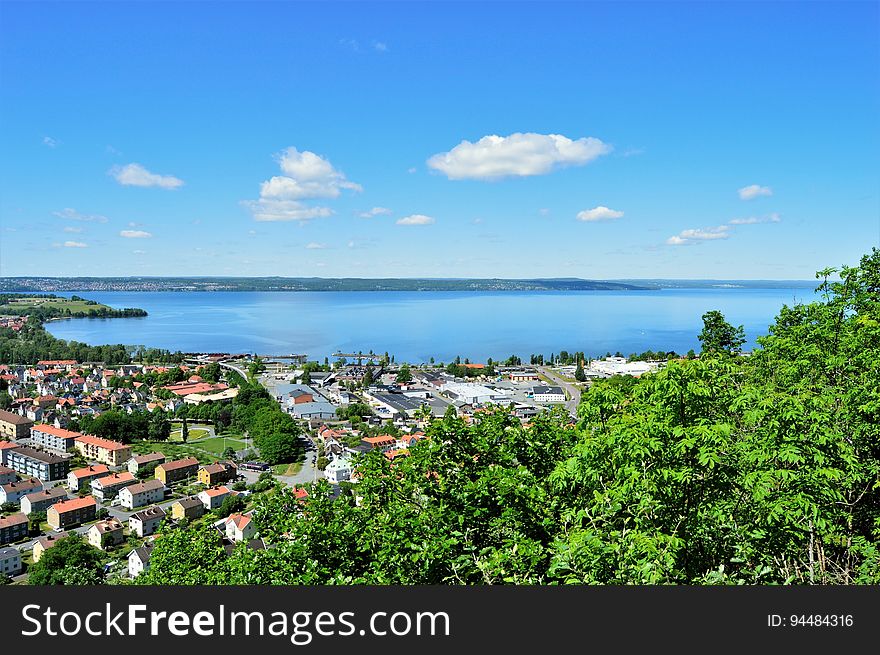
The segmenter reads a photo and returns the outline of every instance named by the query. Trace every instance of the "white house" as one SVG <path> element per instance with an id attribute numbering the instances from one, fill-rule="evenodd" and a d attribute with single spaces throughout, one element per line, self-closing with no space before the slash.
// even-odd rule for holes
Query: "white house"
<path id="1" fill-rule="evenodd" d="M 141 573 L 149 569 L 150 556 L 154 545 L 151 543 L 132 550 L 128 555 L 128 573 L 131 578 L 135 578 Z"/>
<path id="2" fill-rule="evenodd" d="M 10 547 L 0 548 L 0 575 L 13 576 L 22 572 L 22 565 L 20 553 L 18 549 Z"/>
<path id="3" fill-rule="evenodd" d="M 120 504 L 124 507 L 130 509 L 162 501 L 165 497 L 166 492 L 166 488 L 163 482 L 157 479 L 153 479 L 124 488 L 119 492 Z"/>
<path id="4" fill-rule="evenodd" d="M 20 481 L 8 483 L 0 486 L 0 503 L 19 503 L 22 497 L 28 494 L 43 490 L 43 486 L 41 482 L 35 478 L 29 478 Z"/>
<path id="5" fill-rule="evenodd" d="M 229 497 L 232 492 L 225 486 L 221 486 L 219 487 L 214 487 L 204 490 L 197 494 L 197 497 L 201 500 L 207 511 L 210 511 L 219 508 L 227 497 Z"/>
<path id="6" fill-rule="evenodd" d="M 547 403 L 564 403 L 566 399 L 564 391 L 559 386 L 535 386 L 533 389 L 533 397 L 536 402 Z"/>
<path id="7" fill-rule="evenodd" d="M 341 456 L 333 459 L 325 468 L 324 473 L 327 480 L 332 484 L 337 484 L 341 481 L 346 481 L 350 479 L 353 468 L 352 462 L 350 458 L 346 456 Z"/>
<path id="8" fill-rule="evenodd" d="M 227 518 L 225 523 L 226 531 L 226 536 L 233 541 L 237 542 L 250 540 L 256 533 L 256 527 L 251 517 L 247 515 L 236 513 Z"/>
<path id="9" fill-rule="evenodd" d="M 143 510 L 132 515 L 129 519 L 129 527 L 131 532 L 136 533 L 139 537 L 144 537 L 155 533 L 166 515 L 166 512 L 160 507 L 156 506 Z"/>

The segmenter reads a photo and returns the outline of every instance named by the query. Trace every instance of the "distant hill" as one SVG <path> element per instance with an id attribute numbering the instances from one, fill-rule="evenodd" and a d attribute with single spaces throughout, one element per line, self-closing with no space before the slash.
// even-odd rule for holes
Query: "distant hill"
<path id="1" fill-rule="evenodd" d="M 0 291 L 33 292 L 122 291 L 502 291 L 643 290 L 655 288 L 637 283 L 587 280 L 572 278 L 550 279 L 457 279 L 358 278 L 210 277 L 184 278 L 180 277 L 0 277 Z"/>

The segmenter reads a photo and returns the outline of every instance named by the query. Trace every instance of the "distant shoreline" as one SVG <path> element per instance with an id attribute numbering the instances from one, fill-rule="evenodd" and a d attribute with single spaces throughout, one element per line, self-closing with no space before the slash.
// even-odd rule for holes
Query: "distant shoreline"
<path id="1" fill-rule="evenodd" d="M 0 292 L 181 292 L 326 292 L 343 291 L 383 292 L 394 291 L 423 292 L 520 292 L 601 291 L 655 291 L 665 289 L 750 289 L 815 288 L 817 282 L 813 280 L 690 280 L 668 279 L 589 280 L 572 278 L 520 279 L 472 279 L 346 278 L 284 278 L 272 277 L 250 278 L 186 278 L 180 277 L 158 278 L 132 278 L 112 277 L 102 278 L 26 277 L 0 277 Z"/>

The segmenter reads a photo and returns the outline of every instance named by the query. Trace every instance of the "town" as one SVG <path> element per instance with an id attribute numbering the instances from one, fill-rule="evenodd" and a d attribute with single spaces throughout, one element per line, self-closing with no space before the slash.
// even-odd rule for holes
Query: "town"
<path id="1" fill-rule="evenodd" d="M 618 355 L 588 361 L 581 353 L 552 355 L 553 366 L 534 355 L 529 366 L 512 357 L 503 363 L 455 361 L 447 365 L 395 363 L 392 357 L 370 353 L 334 353 L 335 361 L 310 361 L 303 355 L 265 357 L 219 353 L 187 354 L 181 364 L 118 364 L 45 359 L 31 364 L 0 364 L 0 536 L 0 581 L 26 584 L 31 573 L 45 581 L 53 572 L 40 569 L 47 550 L 74 537 L 100 557 L 106 582 L 131 580 L 149 568 L 154 539 L 164 530 L 195 523 L 210 523 L 229 553 L 239 542 L 252 549 L 267 548 L 251 518 L 256 497 L 281 485 L 291 489 L 298 500 L 308 497 L 309 484 L 324 478 L 335 490 L 358 483 L 357 465 L 362 454 L 376 450 L 393 463 L 425 436 L 428 421 L 452 413 L 469 423 L 491 408 L 505 408 L 525 426 L 543 411 L 563 412 L 574 421 L 581 391 L 594 380 L 622 375 L 636 377 L 665 366 L 665 360 L 631 361 Z M 292 440 L 279 447 L 232 417 L 246 413 L 251 388 L 266 389 L 277 411 L 297 427 Z M 16 331 L 23 328 L 25 317 L 5 317 L 3 326 Z"/>

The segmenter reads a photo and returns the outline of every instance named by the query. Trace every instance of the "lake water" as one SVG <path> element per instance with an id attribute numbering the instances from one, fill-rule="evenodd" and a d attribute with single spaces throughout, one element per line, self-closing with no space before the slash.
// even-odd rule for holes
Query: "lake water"
<path id="1" fill-rule="evenodd" d="M 73 319 L 48 323 L 47 327 L 56 337 L 96 344 L 142 345 L 191 352 L 245 352 L 275 355 L 301 353 L 320 360 L 336 351 L 392 353 L 398 361 L 423 362 L 432 357 L 446 363 L 458 355 L 476 361 L 505 358 L 514 353 L 527 361 L 529 354 L 584 351 L 588 356 L 618 351 L 624 354 L 652 350 L 698 351 L 703 312 L 718 308 L 733 325 L 744 325 L 750 348 L 757 336 L 764 334 L 783 304 L 813 300 L 811 288 L 769 289 L 722 288 L 718 289 L 668 289 L 656 291 L 488 292 L 80 292 L 87 297 L 117 308 L 140 307 L 150 313 L 148 317 L 120 319 Z"/>

